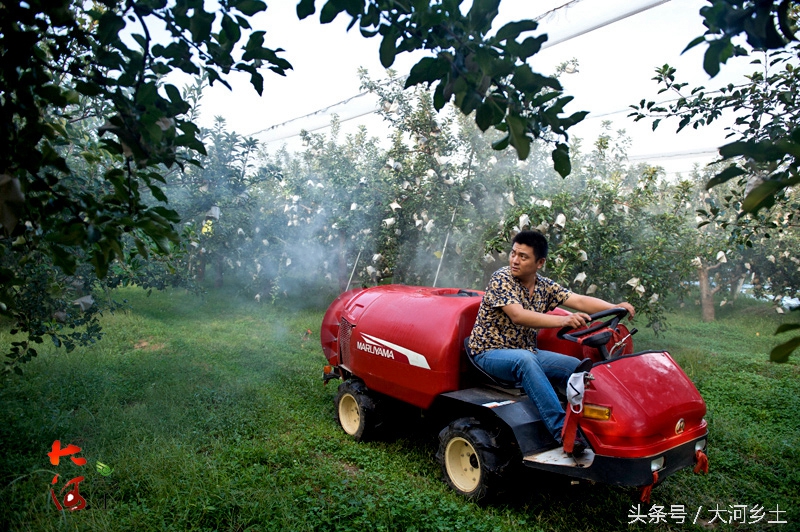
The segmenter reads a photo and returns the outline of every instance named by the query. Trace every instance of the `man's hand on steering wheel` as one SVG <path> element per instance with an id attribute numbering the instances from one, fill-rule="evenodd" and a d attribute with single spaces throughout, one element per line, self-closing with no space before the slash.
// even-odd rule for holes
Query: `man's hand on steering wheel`
<path id="1" fill-rule="evenodd" d="M 564 328 L 577 329 L 586 326 L 587 323 L 591 321 L 591 317 L 587 314 L 582 312 L 576 312 L 567 316 L 563 316 L 562 322 L 559 327 Z"/>
<path id="2" fill-rule="evenodd" d="M 633 320 L 635 316 L 635 310 L 633 306 L 629 303 L 627 302 L 623 302 L 621 303 L 615 304 L 615 307 L 622 308 L 626 309 L 628 312 L 628 318 L 629 320 Z"/>
<path id="3" fill-rule="evenodd" d="M 612 339 L 620 320 L 629 314 L 628 305 L 624 306 L 620 306 L 592 314 L 589 318 L 594 322 L 585 328 L 575 328 L 565 327 L 559 330 L 556 334 L 557 338 L 571 341 L 586 346 L 598 349 L 603 360 L 610 360 L 614 353 L 609 352 L 607 345 Z M 633 329 L 628 336 L 637 331 Z M 604 321 L 602 319 L 609 317 Z"/>
<path id="4" fill-rule="evenodd" d="M 556 334 L 557 338 L 570 340 L 579 343 L 583 343 L 581 338 L 593 335 L 602 329 L 615 329 L 620 320 L 631 312 L 625 307 L 620 306 L 592 314 L 587 321 L 598 320 L 610 316 L 612 317 L 605 321 L 597 321 L 589 325 L 586 329 L 576 330 L 584 326 L 566 326 L 560 329 Z M 580 316 L 579 321 L 587 322 L 584 318 Z M 578 314 L 586 315 L 581 313 L 577 313 L 572 316 Z"/>

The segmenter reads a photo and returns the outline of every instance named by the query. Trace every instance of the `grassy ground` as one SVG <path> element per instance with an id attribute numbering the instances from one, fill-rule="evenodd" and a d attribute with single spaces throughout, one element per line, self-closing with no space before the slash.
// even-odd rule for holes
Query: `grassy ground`
<path id="1" fill-rule="evenodd" d="M 770 364 L 767 358 L 777 320 L 769 310 L 754 303 L 722 308 L 716 324 L 701 324 L 697 309 L 685 309 L 671 317 L 671 328 L 658 339 L 648 330 L 637 335 L 637 349 L 668 348 L 698 386 L 708 404 L 710 475 L 679 473 L 654 489 L 652 503 L 638 508 L 645 520 L 659 521 L 654 505 L 665 507 L 665 522 L 628 525 L 635 515 L 637 491 L 601 485 L 573 485 L 560 477 L 529 473 L 520 478 L 518 490 L 499 503 L 481 506 L 463 501 L 444 486 L 434 457 L 436 434 L 419 423 L 404 423 L 402 432 L 378 442 L 359 444 L 348 439 L 335 423 L 332 400 L 337 386 L 322 387 L 320 376 L 324 361 L 318 342 L 321 311 L 277 308 L 238 300 L 233 291 L 212 292 L 202 299 L 176 291 L 146 297 L 134 289 L 118 295 L 130 299 L 132 311 L 105 316 L 106 338 L 97 345 L 68 354 L 50 349 L 26 367 L 24 377 L 11 376 L 1 383 L 0 527 L 15 530 L 530 530 L 797 530 L 800 523 L 800 412 L 800 354 L 787 365 Z M 88 506 L 79 512 L 58 512 L 50 497 L 51 481 L 58 472 L 57 491 L 69 479 L 83 474 L 80 492 Z M 81 468 L 63 457 L 56 468 L 46 455 L 55 439 L 80 446 L 89 463 Z M 723 525 L 712 509 L 734 510 L 743 505 L 745 524 Z M 690 522 L 700 510 L 698 525 L 676 522 L 681 506 Z M 98 460 L 114 469 L 108 477 L 95 470 Z M 0 328 L 0 346 L 11 341 L 6 329 Z M 302 337 L 306 328 L 314 332 L 309 340 Z M 761 506 L 763 519 L 755 524 Z"/>

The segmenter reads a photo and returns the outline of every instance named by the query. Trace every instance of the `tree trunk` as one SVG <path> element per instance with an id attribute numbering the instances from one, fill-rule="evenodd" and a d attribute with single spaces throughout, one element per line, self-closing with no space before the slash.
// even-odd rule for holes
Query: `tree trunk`
<path id="1" fill-rule="evenodd" d="M 215 287 L 220 289 L 223 285 L 223 258 L 221 254 L 217 256 L 215 272 Z"/>
<path id="2" fill-rule="evenodd" d="M 206 260 L 206 254 L 201 252 L 197 259 L 197 266 L 196 270 L 197 274 L 197 281 L 201 283 L 204 281 L 205 276 Z"/>
<path id="3" fill-rule="evenodd" d="M 738 277 L 734 283 L 732 283 L 732 301 L 736 301 L 740 294 L 747 274 L 743 274 L 739 277 Z"/>
<path id="4" fill-rule="evenodd" d="M 715 319 L 715 310 L 713 297 L 713 293 L 711 289 L 708 269 L 701 265 L 698 269 L 699 282 L 702 319 L 705 322 L 713 322 Z"/>

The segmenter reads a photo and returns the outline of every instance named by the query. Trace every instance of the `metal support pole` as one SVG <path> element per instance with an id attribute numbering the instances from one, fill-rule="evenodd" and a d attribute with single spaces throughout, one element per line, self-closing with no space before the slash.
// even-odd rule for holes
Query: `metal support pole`
<path id="1" fill-rule="evenodd" d="M 433 287 L 436 287 L 436 283 L 437 283 L 440 270 L 442 264 L 445 251 L 449 238 L 450 231 L 452 228 L 457 207 L 455 207 L 452 215 L 451 220 L 441 254 L 440 259 L 435 276 L 433 283 Z"/>
<path id="2" fill-rule="evenodd" d="M 360 250 L 358 254 L 352 271 L 349 279 L 347 287 L 345 291 L 349 291 L 350 285 L 358 264 L 362 250 Z"/>

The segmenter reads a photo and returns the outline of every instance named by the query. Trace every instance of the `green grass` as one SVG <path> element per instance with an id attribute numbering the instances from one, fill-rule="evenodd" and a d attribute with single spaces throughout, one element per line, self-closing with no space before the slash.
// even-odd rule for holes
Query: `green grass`
<path id="1" fill-rule="evenodd" d="M 691 520 L 702 505 L 701 521 L 713 517 L 709 510 L 737 505 L 764 506 L 764 520 L 758 525 L 679 525 L 674 522 L 628 526 L 637 490 L 590 484 L 571 485 L 567 478 L 526 472 L 502 501 L 482 506 L 462 501 L 443 484 L 435 457 L 436 428 L 402 417 L 396 435 L 371 443 L 353 443 L 336 424 L 332 405 L 337 383 L 323 388 L 320 376 L 324 361 L 318 341 L 321 310 L 279 308 L 238 299 L 233 290 L 218 291 L 201 298 L 175 291 L 145 297 L 140 291 L 127 290 L 118 295 L 131 300 L 131 311 L 104 316 L 105 338 L 96 345 L 69 353 L 47 348 L 25 370 L 24 377 L 8 376 L 0 386 L 2 451 L 0 461 L 0 528 L 19 530 L 465 530 L 762 530 L 778 504 L 788 525 L 776 525 L 775 530 L 794 530 L 800 522 L 800 449 L 800 372 L 797 355 L 785 366 L 769 363 L 767 353 L 777 340 L 771 335 L 780 319 L 755 302 L 737 302 L 737 308 L 722 307 L 717 323 L 703 325 L 695 308 L 684 309 L 670 317 L 670 328 L 658 339 L 648 330 L 637 335 L 637 349 L 667 348 L 695 382 L 708 403 L 710 474 L 706 477 L 682 471 L 654 489 L 652 505 L 683 505 Z M 89 506 L 80 512 L 58 512 L 49 496 L 53 474 L 60 473 L 59 490 L 66 480 L 84 474 L 79 490 Z M 80 446 L 89 463 L 81 468 L 64 459 L 55 468 L 45 455 L 55 439 Z M 94 470 L 97 460 L 114 468 L 107 478 Z M 12 341 L 6 328 L 0 330 L 0 346 Z M 314 332 L 309 340 L 302 338 L 306 328 Z"/>

